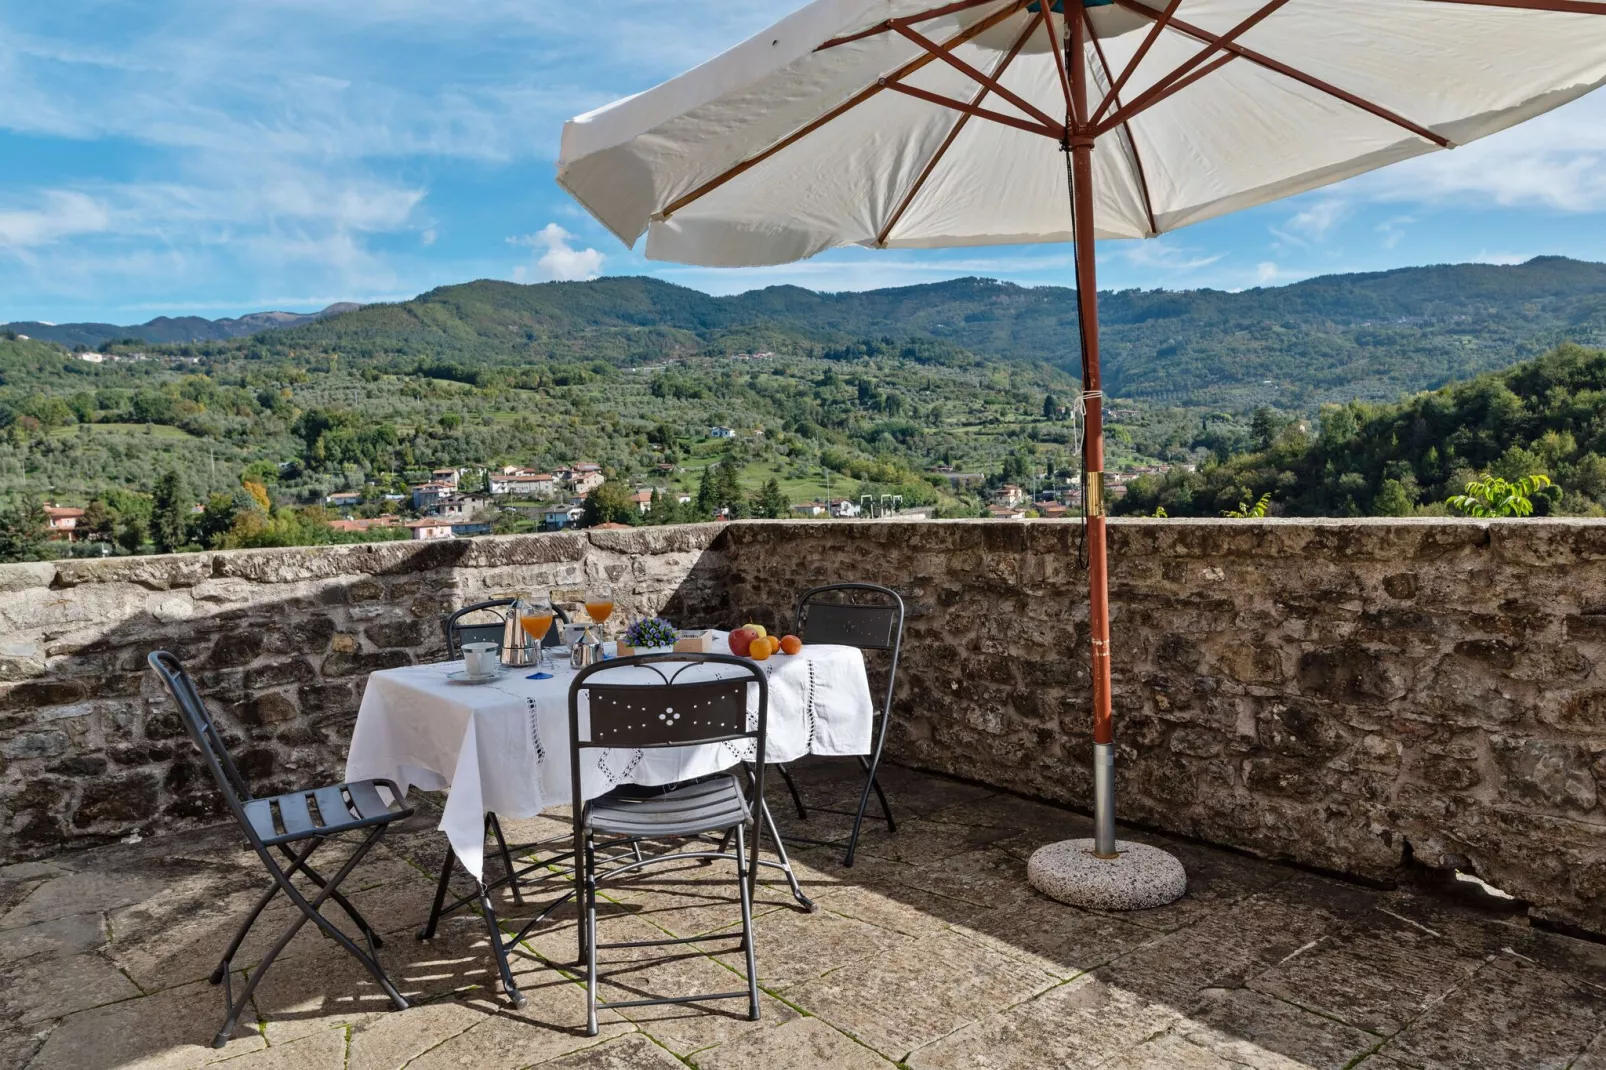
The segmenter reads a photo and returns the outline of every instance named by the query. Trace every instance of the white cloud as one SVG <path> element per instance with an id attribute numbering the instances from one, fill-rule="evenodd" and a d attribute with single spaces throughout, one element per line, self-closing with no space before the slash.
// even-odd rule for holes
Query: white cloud
<path id="1" fill-rule="evenodd" d="M 1122 253 L 1125 260 L 1133 266 L 1156 269 L 1172 272 L 1189 272 L 1211 265 L 1222 259 L 1224 254 L 1205 254 L 1195 248 L 1177 244 L 1163 237 L 1128 244 Z"/>
<path id="2" fill-rule="evenodd" d="M 1414 217 L 1403 215 L 1385 220 L 1374 228 L 1376 232 L 1382 235 L 1382 246 L 1386 249 L 1394 249 L 1404 240 L 1406 228 L 1416 222 Z"/>
<path id="3" fill-rule="evenodd" d="M 1337 197 L 1325 197 L 1311 203 L 1291 216 L 1279 227 L 1270 228 L 1272 233 L 1283 243 L 1303 248 L 1324 242 L 1336 226 L 1348 213 L 1349 207 L 1346 201 Z"/>
<path id="4" fill-rule="evenodd" d="M 1606 211 L 1606 95 L 1597 92 L 1518 126 L 1454 150 L 1432 153 L 1382 170 L 1355 182 L 1354 189 L 1376 200 L 1460 206 L 1536 207 L 1571 213 Z"/>
<path id="5" fill-rule="evenodd" d="M 1279 278 L 1280 272 L 1279 266 L 1274 262 L 1267 261 L 1257 264 L 1256 275 L 1257 284 L 1268 285 L 1273 283 Z"/>
<path id="6" fill-rule="evenodd" d="M 110 214 L 102 203 L 84 193 L 68 190 L 47 190 L 38 199 L 35 207 L 0 210 L 0 249 L 20 250 L 53 243 L 72 236 L 103 231 L 109 227 Z"/>
<path id="7" fill-rule="evenodd" d="M 572 246 L 575 236 L 553 221 L 536 234 L 508 238 L 509 243 L 541 250 L 535 262 L 533 274 L 525 265 L 514 268 L 514 281 L 522 282 L 531 277 L 536 281 L 581 281 L 599 277 L 606 257 L 594 248 L 577 249 Z"/>
<path id="8" fill-rule="evenodd" d="M 1533 254 L 1521 254 L 1481 250 L 1470 258 L 1469 262 L 1495 265 L 1510 266 L 1524 263 L 1533 258 Z"/>

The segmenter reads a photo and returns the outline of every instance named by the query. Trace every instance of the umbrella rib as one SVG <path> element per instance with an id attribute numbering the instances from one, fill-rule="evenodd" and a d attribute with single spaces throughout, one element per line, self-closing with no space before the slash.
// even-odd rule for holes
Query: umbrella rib
<path id="1" fill-rule="evenodd" d="M 1061 43 L 1054 35 L 1051 17 L 1051 6 L 1046 3 L 1040 3 L 1040 11 L 1062 89 L 1066 108 L 1067 126 L 1070 126 L 1069 118 L 1073 110 L 1073 102 L 1071 84 L 1064 57 L 1061 52 Z"/>
<path id="2" fill-rule="evenodd" d="M 1064 132 L 1062 128 L 972 105 L 964 101 L 938 94 L 889 79 L 883 82 L 885 88 L 977 117 L 1029 132 L 1041 134 L 1057 141 L 1063 138 Z"/>
<path id="3" fill-rule="evenodd" d="M 1125 143 L 1130 152 L 1133 167 L 1151 236 L 1159 233 L 1146 176 L 1133 132 L 1129 124 L 1122 123 L 1121 128 L 1125 136 Z M 1110 66 L 1085 8 L 1083 14 L 1089 38 L 1093 41 L 1095 53 L 1104 72 L 1106 81 L 1110 79 Z M 1115 100 L 1118 105 L 1116 90 L 1113 86 L 1105 101 Z M 1173 0 L 1170 10 L 1174 11 L 1176 4 L 1180 0 Z"/>
<path id="4" fill-rule="evenodd" d="M 887 88 L 887 81 L 883 80 L 866 88 L 836 107 L 783 138 L 768 148 L 738 163 L 719 175 L 667 205 L 658 215 L 658 219 L 667 219 L 673 214 L 792 145 Z M 968 28 L 959 32 L 949 43 L 950 48 L 977 36 L 1015 13 L 1025 4 L 1026 0 L 1016 0 L 1013 4 L 980 20 Z M 912 74 L 934 61 L 935 57 L 928 53 L 917 57 L 896 70 L 890 77 L 896 79 Z"/>
<path id="5" fill-rule="evenodd" d="M 1524 10 L 1595 15 L 1606 15 L 1606 4 L 1592 0 L 1429 0 L 1435 2 Z"/>
<path id="6" fill-rule="evenodd" d="M 818 46 L 814 51 L 818 52 L 885 33 L 892 29 L 899 23 L 918 23 L 991 3 L 997 0 L 958 0 L 952 3 L 910 16 L 887 20 L 863 31 L 831 39 Z M 1024 5 L 1015 3 L 1016 8 Z"/>
<path id="7" fill-rule="evenodd" d="M 1056 120 L 1026 100 L 1005 87 L 970 64 L 952 54 L 953 42 L 946 46 L 939 46 L 910 27 L 899 24 L 893 28 L 913 43 L 945 62 L 980 85 L 988 88 L 1030 116 L 1049 126 L 1056 125 Z"/>
<path id="8" fill-rule="evenodd" d="M 1161 35 L 1166 26 L 1171 21 L 1182 0 L 1171 0 L 1163 12 L 1156 18 L 1149 12 L 1154 21 L 1144 39 L 1113 84 L 1090 120 L 1095 127 L 1111 106 L 1119 106 L 1118 95 L 1146 55 Z"/>
<path id="9" fill-rule="evenodd" d="M 876 247 L 885 247 L 886 241 L 929 178 L 972 116 L 968 113 L 962 112 L 948 134 L 909 189 L 901 199 L 895 210 L 876 238 Z M 1040 14 L 1033 17 L 1022 34 L 993 72 L 993 79 L 999 79 L 1017 56 L 1044 15 Z M 979 106 L 991 90 L 983 85 L 971 102 L 972 106 Z"/>
<path id="10" fill-rule="evenodd" d="M 1170 96 L 1181 88 L 1198 80 L 1201 70 L 1200 65 L 1218 52 L 1225 50 L 1235 39 L 1248 31 L 1286 4 L 1289 0 L 1270 0 L 1266 4 L 1162 78 L 1131 102 L 1095 128 L 1095 133 L 1101 133 L 1118 125 Z M 1223 63 L 1219 60 L 1202 68 L 1204 74 L 1220 67 Z M 1233 53 L 1227 52 L 1227 58 L 1236 58 Z"/>
<path id="11" fill-rule="evenodd" d="M 1445 137 L 1384 107 L 1266 55 L 1233 42 L 1225 45 L 1226 50 L 1241 56 L 1253 63 L 1293 79 L 1403 128 L 1444 148 L 1450 148 L 1454 145 Z M 1215 41 L 1214 34 L 1174 17 L 1169 24 L 1174 30 L 1201 41 Z M 1121 7 L 1139 14 L 1146 13 L 1143 5 L 1133 0 L 1115 0 Z M 1440 0 L 1440 2 L 1460 2 L 1460 0 Z"/>

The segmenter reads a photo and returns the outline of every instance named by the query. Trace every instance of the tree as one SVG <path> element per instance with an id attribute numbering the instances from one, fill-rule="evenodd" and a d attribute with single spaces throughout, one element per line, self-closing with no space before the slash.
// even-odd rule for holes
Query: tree
<path id="1" fill-rule="evenodd" d="M 1469 517 L 1490 518 L 1531 516 L 1534 510 L 1533 497 L 1554 484 L 1547 474 L 1536 473 L 1511 482 L 1497 476 L 1467 482 L 1464 494 L 1451 496 L 1446 503 Z"/>
<path id="2" fill-rule="evenodd" d="M 50 528 L 47 515 L 37 497 L 30 494 L 11 508 L 0 512 L 0 561 L 33 561 L 45 558 Z"/>
<path id="3" fill-rule="evenodd" d="M 1246 519 L 1251 518 L 1258 519 L 1266 517 L 1272 496 L 1268 491 L 1252 506 L 1245 501 L 1240 501 L 1237 509 L 1223 511 L 1222 515 L 1227 518 Z"/>
<path id="4" fill-rule="evenodd" d="M 238 508 L 234 494 L 215 493 L 210 495 L 195 523 L 195 538 L 204 546 L 210 548 L 220 548 L 225 537 L 233 528 Z"/>
<path id="5" fill-rule="evenodd" d="M 591 491 L 586 499 L 581 524 L 588 527 L 604 523 L 635 523 L 639 517 L 639 512 L 633 500 L 631 488 L 622 480 L 608 479 Z"/>
<path id="6" fill-rule="evenodd" d="M 1270 408 L 1262 406 L 1256 409 L 1252 417 L 1250 431 L 1255 444 L 1262 451 L 1269 450 L 1286 424 L 1284 420 Z"/>
<path id="7" fill-rule="evenodd" d="M 189 493 L 182 476 L 175 470 L 171 469 L 157 479 L 152 494 L 151 537 L 157 553 L 173 553 L 189 541 L 189 526 L 190 510 Z"/>
<path id="8" fill-rule="evenodd" d="M 772 477 L 764 484 L 759 492 L 754 495 L 752 503 L 752 515 L 756 517 L 776 519 L 787 517 L 790 513 L 791 504 L 776 478 Z"/>
<path id="9" fill-rule="evenodd" d="M 1051 393 L 1046 395 L 1043 404 L 1043 418 L 1047 420 L 1054 420 L 1059 417 L 1060 409 L 1060 405 L 1055 395 Z"/>
<path id="10" fill-rule="evenodd" d="M 1396 479 L 1385 479 L 1373 503 L 1373 513 L 1378 516 L 1393 516 L 1397 517 L 1411 515 L 1413 511 L 1413 502 L 1403 483 Z"/>

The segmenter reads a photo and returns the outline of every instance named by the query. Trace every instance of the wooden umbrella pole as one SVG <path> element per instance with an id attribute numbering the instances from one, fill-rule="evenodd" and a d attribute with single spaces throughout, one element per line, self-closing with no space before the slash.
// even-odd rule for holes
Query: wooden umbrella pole
<path id="1" fill-rule="evenodd" d="M 1068 17 L 1070 54 L 1067 58 L 1071 84 L 1071 110 L 1068 146 L 1072 159 L 1072 189 L 1079 312 L 1083 352 L 1084 440 L 1084 495 L 1088 560 L 1092 698 L 1093 704 L 1095 855 L 1102 858 L 1115 858 L 1114 758 L 1111 689 L 1107 538 L 1105 509 L 1103 439 L 1096 271 L 1092 158 L 1094 137 L 1088 117 L 1087 28 L 1084 19 Z"/>

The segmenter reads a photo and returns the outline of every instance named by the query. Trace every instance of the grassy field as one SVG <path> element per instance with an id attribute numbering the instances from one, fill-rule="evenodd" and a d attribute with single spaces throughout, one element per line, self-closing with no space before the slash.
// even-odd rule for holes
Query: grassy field
<path id="1" fill-rule="evenodd" d="M 62 439 L 85 435 L 92 437 L 136 436 L 159 440 L 182 441 L 196 441 L 196 437 L 181 429 L 165 425 L 124 423 L 95 423 L 77 425 L 56 429 L 50 433 L 53 438 Z"/>

